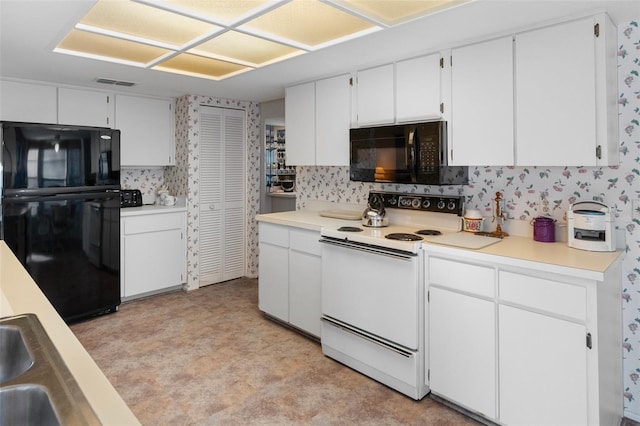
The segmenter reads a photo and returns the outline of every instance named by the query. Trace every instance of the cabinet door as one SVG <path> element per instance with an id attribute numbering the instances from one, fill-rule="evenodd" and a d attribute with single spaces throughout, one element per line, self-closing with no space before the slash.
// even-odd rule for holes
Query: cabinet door
<path id="1" fill-rule="evenodd" d="M 315 150 L 315 83 L 311 82 L 286 88 L 285 93 L 285 116 L 286 138 L 286 163 L 289 165 L 316 165 Z"/>
<path id="2" fill-rule="evenodd" d="M 404 122 L 439 118 L 443 115 L 440 109 L 441 97 L 440 54 L 435 54 L 397 62 L 396 67 L 396 122 Z"/>
<path id="3" fill-rule="evenodd" d="M 116 99 L 115 120 L 115 127 L 121 131 L 121 166 L 158 166 L 173 165 L 175 161 L 175 145 L 173 105 L 171 100 L 138 97 L 123 95 L 117 95 Z"/>
<path id="4" fill-rule="evenodd" d="M 302 252 L 291 250 L 289 254 L 289 322 L 293 325 L 315 336 L 320 337 L 320 332 L 321 324 L 320 320 L 321 314 L 321 276 L 322 264 L 320 256 Z"/>
<path id="5" fill-rule="evenodd" d="M 595 38 L 592 18 L 581 20 L 516 35 L 516 67 L 517 155 L 516 164 L 526 166 L 583 166 L 596 165 L 596 125 Z"/>
<path id="6" fill-rule="evenodd" d="M 514 122 L 513 99 L 513 46 L 512 37 L 506 37 L 452 50 L 452 132 L 452 145 L 451 165 L 514 165 Z"/>
<path id="7" fill-rule="evenodd" d="M 512 425 L 587 425 L 587 355 L 585 326 L 579 324 L 524 310 L 502 305 L 499 308 L 499 321 L 500 423 Z"/>
<path id="8" fill-rule="evenodd" d="M 259 246 L 259 309 L 264 312 L 272 316 L 287 322 L 289 321 L 289 271 L 288 248 L 261 242 Z"/>
<path id="9" fill-rule="evenodd" d="M 53 124 L 57 123 L 57 90 L 55 86 L 51 86 L 5 81 L 0 81 L 0 120 L 5 121 L 14 121 L 31 122 Z"/>
<path id="10" fill-rule="evenodd" d="M 358 71 L 357 76 L 357 99 L 356 103 L 358 124 L 360 126 L 389 123 L 393 123 L 395 119 L 394 102 L 395 97 L 394 86 L 394 64 L 388 64 L 379 67 Z"/>
<path id="11" fill-rule="evenodd" d="M 58 123 L 62 124 L 104 127 L 113 127 L 113 113 L 114 109 L 113 94 L 103 92 L 83 90 L 67 88 L 58 88 Z"/>
<path id="12" fill-rule="evenodd" d="M 183 231 L 179 229 L 167 230 L 129 235 L 124 236 L 124 256 L 126 264 L 124 271 L 124 296 L 128 297 L 179 285 L 183 282 L 184 263 L 186 254 L 183 248 Z"/>
<path id="13" fill-rule="evenodd" d="M 325 166 L 349 166 L 349 137 L 351 106 L 351 87 L 349 83 L 350 76 L 346 74 L 331 78 L 317 81 L 315 85 L 315 127 L 316 131 L 315 144 L 315 164 Z M 289 161 L 289 131 L 287 127 L 287 156 Z"/>
<path id="14" fill-rule="evenodd" d="M 491 419 L 496 419 L 496 342 L 495 329 L 496 325 L 495 303 L 438 288 L 431 287 L 429 291 L 429 326 L 428 341 L 430 380 L 430 387 L 432 391 L 465 407 L 478 412 Z"/>

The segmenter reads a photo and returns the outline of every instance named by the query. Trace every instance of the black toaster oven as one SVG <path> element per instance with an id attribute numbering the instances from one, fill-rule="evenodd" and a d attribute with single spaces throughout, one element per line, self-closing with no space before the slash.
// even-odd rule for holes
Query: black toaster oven
<path id="1" fill-rule="evenodd" d="M 121 208 L 143 206 L 141 190 L 136 189 L 122 189 L 120 192 L 120 202 Z"/>

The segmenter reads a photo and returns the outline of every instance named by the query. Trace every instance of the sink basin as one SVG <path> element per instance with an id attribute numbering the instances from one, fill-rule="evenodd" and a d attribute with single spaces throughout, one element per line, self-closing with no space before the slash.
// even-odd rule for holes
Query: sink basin
<path id="1" fill-rule="evenodd" d="M 0 384 L 11 380 L 27 371 L 35 363 L 27 348 L 23 335 L 18 327 L 6 325 L 0 326 Z"/>
<path id="2" fill-rule="evenodd" d="M 0 389 L 0 406 L 2 409 L 0 412 L 0 425 L 46 425 L 57 426 L 62 425 L 54 410 L 51 400 L 44 387 L 37 385 L 19 385 Z"/>
<path id="3" fill-rule="evenodd" d="M 99 425 L 100 422 L 70 371 L 36 315 L 32 314 L 23 314 L 9 317 L 0 318 L 0 426 L 11 425 Z"/>

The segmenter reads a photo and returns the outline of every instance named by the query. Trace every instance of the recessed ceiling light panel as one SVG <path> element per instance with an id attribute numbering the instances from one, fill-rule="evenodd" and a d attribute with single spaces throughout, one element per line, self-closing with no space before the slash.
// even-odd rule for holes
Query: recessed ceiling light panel
<path id="1" fill-rule="evenodd" d="M 228 62 L 213 59 L 191 54 L 183 53 L 169 59 L 154 67 L 154 69 L 201 77 L 216 79 L 224 78 L 252 68 L 245 66 Z"/>
<path id="2" fill-rule="evenodd" d="M 129 1 L 112 1 L 100 0 L 79 23 L 145 39 L 155 40 L 180 46 L 194 39 L 220 28 L 209 23 L 175 14 L 156 8 Z"/>
<path id="3" fill-rule="evenodd" d="M 73 29 L 56 48 L 90 56 L 96 56 L 124 61 L 133 62 L 143 66 L 147 63 L 168 53 L 168 50 L 156 47 L 134 42 Z"/>
<path id="4" fill-rule="evenodd" d="M 303 51 L 278 43 L 273 42 L 249 35 L 234 31 L 230 31 L 201 44 L 193 49 L 192 52 L 215 57 L 234 58 L 238 60 L 250 63 L 256 66 L 276 61 L 281 58 L 286 58 L 303 53 Z"/>
<path id="5" fill-rule="evenodd" d="M 221 79 L 357 37 L 470 0 L 98 0 L 94 6 L 55 48 L 56 52 L 206 78 Z"/>
<path id="6" fill-rule="evenodd" d="M 300 0 L 294 0 L 270 12 L 246 23 L 240 28 L 256 31 L 262 34 L 271 34 L 310 46 L 316 46 L 324 44 L 334 39 L 338 39 L 370 29 L 375 26 L 371 23 L 318 1 Z"/>
<path id="7" fill-rule="evenodd" d="M 422 16 L 469 1 L 467 0 L 403 0 L 399 1 L 379 0 L 329 0 L 331 2 L 383 23 L 388 26 L 390 26 Z"/>
<path id="8" fill-rule="evenodd" d="M 162 3 L 168 4 L 185 11 L 189 11 L 203 17 L 219 21 L 230 22 L 235 22 L 253 11 L 274 2 L 273 0 L 217 0 L 213 1 L 193 0 L 166 0 L 155 2 L 162 6 Z"/>

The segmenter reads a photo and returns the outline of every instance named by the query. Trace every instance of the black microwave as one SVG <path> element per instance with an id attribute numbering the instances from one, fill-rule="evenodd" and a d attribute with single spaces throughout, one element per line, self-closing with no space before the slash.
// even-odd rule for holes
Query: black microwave
<path id="1" fill-rule="evenodd" d="M 350 181 L 397 183 L 410 183 L 432 185 L 463 185 L 468 183 L 468 166 L 447 166 L 446 121 L 441 121 L 350 129 Z"/>

